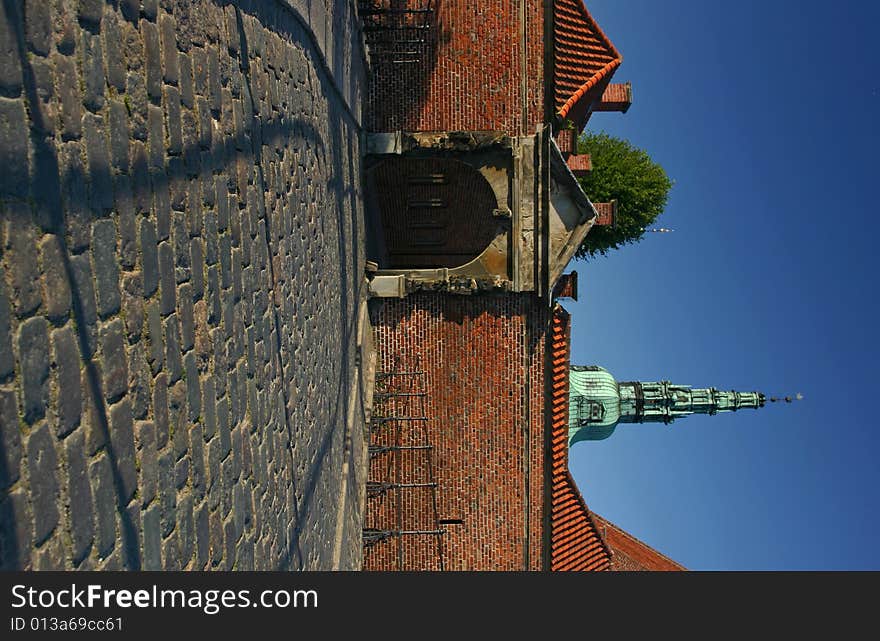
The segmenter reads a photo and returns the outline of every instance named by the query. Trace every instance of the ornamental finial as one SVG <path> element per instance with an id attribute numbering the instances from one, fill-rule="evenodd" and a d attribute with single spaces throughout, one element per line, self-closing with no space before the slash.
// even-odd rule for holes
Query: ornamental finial
<path id="1" fill-rule="evenodd" d="M 802 400 L 804 396 L 800 393 L 797 393 L 794 397 L 790 396 L 780 397 L 770 397 L 769 400 L 771 402 L 781 402 L 790 403 L 796 400 Z"/>

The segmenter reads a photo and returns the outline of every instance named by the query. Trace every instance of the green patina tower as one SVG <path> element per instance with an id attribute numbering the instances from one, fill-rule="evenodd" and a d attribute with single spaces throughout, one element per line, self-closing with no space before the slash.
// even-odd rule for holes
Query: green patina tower
<path id="1" fill-rule="evenodd" d="M 714 388 L 693 388 L 681 385 L 674 385 L 667 381 L 653 382 L 617 382 L 607 370 L 597 366 L 570 366 L 569 445 L 586 440 L 601 440 L 610 436 L 618 423 L 671 422 L 675 419 L 693 414 L 713 414 L 747 408 L 762 408 L 766 402 L 764 394 L 757 392 L 720 391 Z"/>

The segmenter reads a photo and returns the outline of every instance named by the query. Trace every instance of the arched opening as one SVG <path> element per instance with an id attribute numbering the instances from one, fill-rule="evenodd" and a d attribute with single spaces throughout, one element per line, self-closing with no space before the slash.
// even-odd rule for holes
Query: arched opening
<path id="1" fill-rule="evenodd" d="M 498 206 L 492 187 L 478 171 L 468 164 L 449 158 L 391 157 L 382 160 L 367 170 L 368 205 L 380 227 L 369 251 L 370 256 L 382 269 L 418 269 L 461 266 L 476 258 L 487 248 L 499 231 L 499 221 L 493 213 Z"/>

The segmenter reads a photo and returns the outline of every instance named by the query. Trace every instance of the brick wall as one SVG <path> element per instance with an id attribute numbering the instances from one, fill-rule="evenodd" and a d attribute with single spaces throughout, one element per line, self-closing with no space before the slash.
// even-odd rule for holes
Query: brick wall
<path id="1" fill-rule="evenodd" d="M 539 0 L 522 0 L 525 15 L 520 14 L 521 1 L 507 0 L 482 0 L 478 2 L 434 2 L 437 11 L 426 34 L 428 41 L 416 64 L 393 64 L 390 58 L 373 58 L 365 128 L 371 131 L 441 131 L 464 130 L 502 131 L 512 134 L 533 133 L 536 124 L 543 119 L 543 75 L 544 59 L 543 36 L 543 3 Z M 421 0 L 408 0 L 394 5 L 420 7 L 426 4 Z M 522 27 L 526 37 L 526 48 L 523 52 L 520 33 Z M 524 73 L 526 77 L 525 93 L 521 83 Z"/>
<path id="2" fill-rule="evenodd" d="M 348 389 L 354 362 L 354 327 L 363 262 L 357 100 L 364 77 L 350 2 L 238 2 L 202 0 L 30 0 L 0 4 L 0 387 L 0 567 L 29 569 L 328 568 L 336 525 Z M 359 566 L 360 536 L 343 553 L 343 566 Z"/>
<path id="3" fill-rule="evenodd" d="M 367 501 L 366 528 L 434 529 L 440 519 L 463 521 L 439 526 L 447 530 L 447 535 L 393 538 L 365 549 L 364 569 L 535 570 L 544 568 L 542 553 L 545 436 L 544 351 L 550 312 L 529 294 L 462 296 L 434 294 L 374 302 L 372 313 L 381 370 L 400 368 L 425 371 L 428 397 L 424 408 L 428 421 L 401 427 L 399 434 L 392 426 L 381 427 L 373 437 L 376 443 L 433 444 L 430 457 L 423 451 L 400 452 L 395 458 L 387 454 L 373 458 L 369 477 L 374 480 L 439 483 L 436 492 L 427 487 L 400 491 L 400 500 L 394 491 Z M 417 405 L 399 405 L 397 413 L 421 411 Z"/>

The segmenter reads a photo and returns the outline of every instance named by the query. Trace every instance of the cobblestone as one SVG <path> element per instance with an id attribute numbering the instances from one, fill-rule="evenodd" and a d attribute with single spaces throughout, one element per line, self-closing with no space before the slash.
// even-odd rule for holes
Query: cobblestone
<path id="1" fill-rule="evenodd" d="M 52 337 L 54 372 L 56 395 L 55 404 L 57 419 L 57 437 L 62 438 L 71 432 L 80 424 L 82 403 L 80 355 L 76 337 L 73 328 L 68 326 L 52 331 Z"/>
<path id="2" fill-rule="evenodd" d="M 277 0 L 249 3 L 65 0 L 52 2 L 0 3 L 0 242 L 0 567 L 13 569 L 330 568 L 338 509 L 347 387 L 354 364 L 354 327 L 363 268 L 358 122 L 364 80 L 358 32 L 348 0 L 314 0 L 317 18 L 334 26 L 333 37 L 313 41 L 296 4 L 281 11 Z M 352 53 L 325 66 L 324 46 Z M 359 532 L 345 539 L 359 551 Z M 17 43 L 24 43 L 29 59 L 21 61 Z M 325 75 L 328 67 L 343 75 L 335 79 Z M 23 89 L 31 81 L 37 100 Z"/>
<path id="3" fill-rule="evenodd" d="M 22 451 L 21 437 L 18 419 L 18 409 L 14 392 L 0 389 L 0 436 L 2 447 L 0 454 L 0 489 L 5 489 L 15 483 L 20 477 L 19 469 Z"/>
<path id="4" fill-rule="evenodd" d="M 94 510 L 91 489 L 88 478 L 83 434 L 80 430 L 65 440 L 65 454 L 67 470 L 67 489 L 69 501 L 70 532 L 74 565 L 78 565 L 87 555 L 91 547 L 94 536 L 93 514 Z"/>
<path id="5" fill-rule="evenodd" d="M 33 317 L 22 323 L 19 330 L 18 348 L 20 363 L 23 410 L 23 416 L 25 421 L 32 424 L 45 416 L 48 398 L 49 355 L 48 322 L 42 317 Z"/>
<path id="6" fill-rule="evenodd" d="M 89 465 L 89 473 L 95 505 L 96 531 L 96 541 L 97 551 L 100 558 L 106 558 L 114 548 L 116 540 L 116 502 L 114 494 L 112 469 L 109 457 L 105 454 L 102 454 Z"/>

